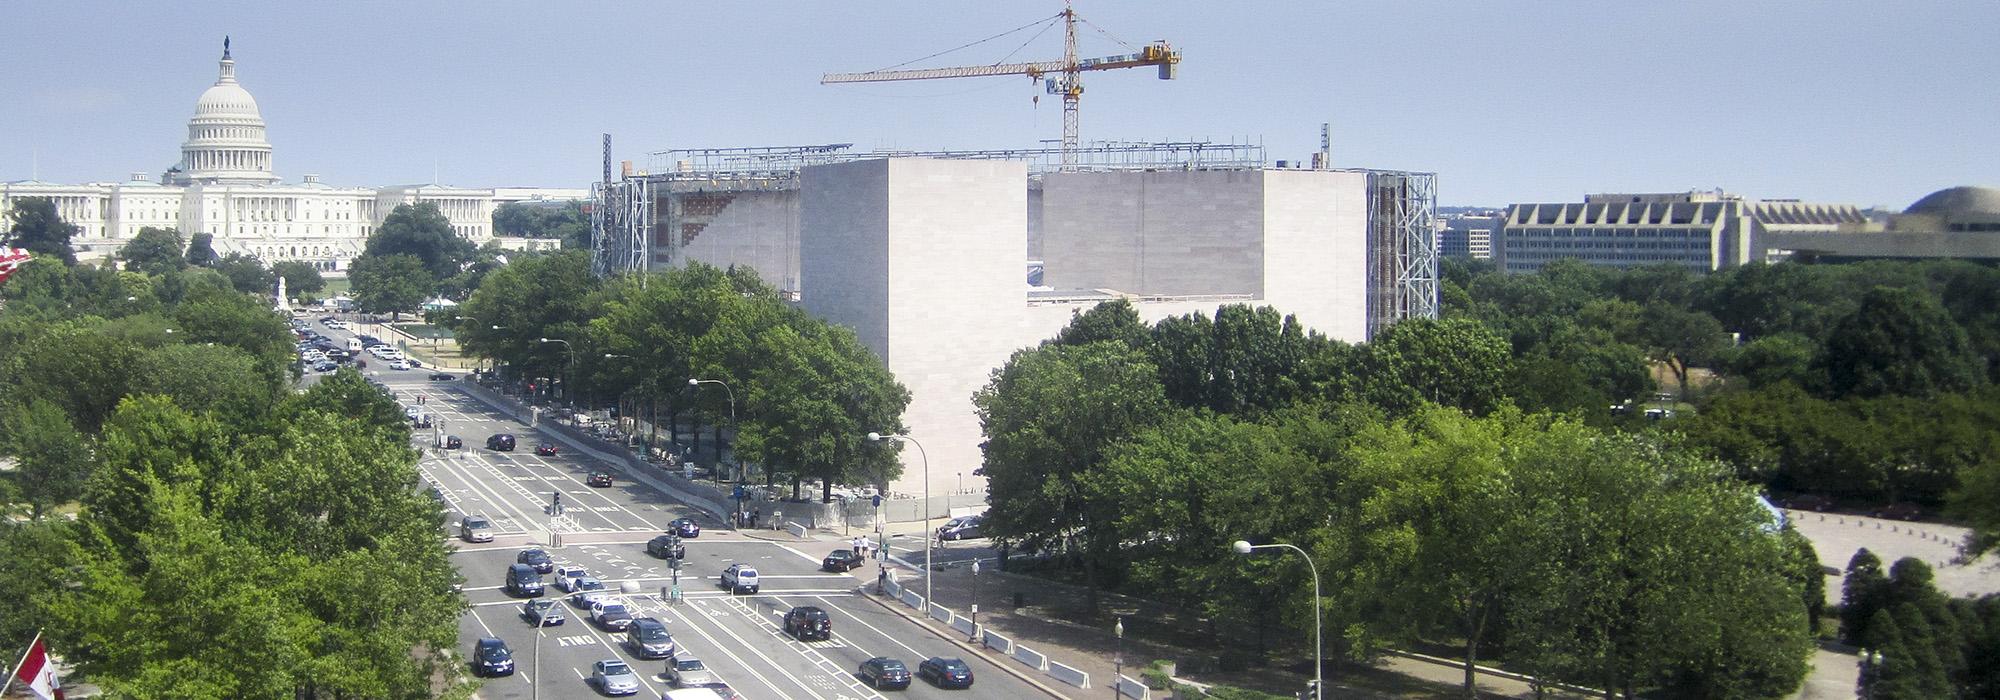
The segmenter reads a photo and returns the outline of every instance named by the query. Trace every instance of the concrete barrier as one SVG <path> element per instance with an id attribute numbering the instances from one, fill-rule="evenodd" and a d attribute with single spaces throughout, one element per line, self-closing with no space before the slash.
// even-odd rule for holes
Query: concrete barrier
<path id="1" fill-rule="evenodd" d="M 1045 670 L 1049 664 L 1046 655 L 1032 650 L 1027 647 L 1015 644 L 1010 655 L 1019 662 L 1039 671 Z"/>
<path id="2" fill-rule="evenodd" d="M 805 527 L 795 522 L 789 521 L 785 523 L 785 530 L 796 537 L 805 538 L 808 536 L 809 532 Z"/>
<path id="3" fill-rule="evenodd" d="M 975 638 L 976 627 L 968 617 L 954 615 L 948 624 L 952 629 L 968 636 L 968 638 Z"/>
<path id="4" fill-rule="evenodd" d="M 892 579 L 888 580 L 884 583 L 884 593 L 892 597 L 900 598 L 904 589 L 902 584 Z"/>
<path id="5" fill-rule="evenodd" d="M 1136 700 L 1151 700 L 1150 690 L 1144 683 L 1126 676 L 1119 675 L 1116 680 L 1115 687 L 1118 697 L 1132 698 Z"/>
<path id="6" fill-rule="evenodd" d="M 956 615 L 953 611 L 943 606 L 933 603 L 928 613 L 930 617 L 939 621 L 949 624 Z"/>
<path id="7" fill-rule="evenodd" d="M 1052 661 L 1048 661 L 1046 673 L 1051 677 L 1080 689 L 1087 689 L 1091 687 L 1088 674 L 1078 669 Z"/>
<path id="8" fill-rule="evenodd" d="M 1004 654 L 1012 655 L 1013 647 L 1012 640 L 989 629 L 981 629 L 981 635 L 984 646 Z"/>
<path id="9" fill-rule="evenodd" d="M 914 609 L 922 609 L 924 600 L 922 596 L 911 590 L 905 589 L 902 594 L 901 598 L 905 604 Z"/>

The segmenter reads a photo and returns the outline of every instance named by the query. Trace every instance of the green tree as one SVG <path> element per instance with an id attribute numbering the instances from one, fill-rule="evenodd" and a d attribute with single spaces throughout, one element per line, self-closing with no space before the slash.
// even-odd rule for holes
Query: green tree
<path id="1" fill-rule="evenodd" d="M 1145 347 L 1148 328 L 1139 318 L 1137 311 L 1128 300 L 1118 299 L 1113 301 L 1102 302 L 1084 311 L 1073 311 L 1071 320 L 1051 342 L 1067 345 L 1080 345 L 1102 341 L 1117 341 L 1134 348 Z"/>
<path id="2" fill-rule="evenodd" d="M 362 258 L 382 258 L 406 255 L 416 257 L 429 276 L 429 283 L 433 284 L 458 272 L 461 263 L 468 259 L 474 251 L 474 245 L 454 231 L 449 221 L 433 202 L 414 205 L 400 204 L 385 217 L 382 225 L 368 238 Z"/>
<path id="3" fill-rule="evenodd" d="M 508 203 L 495 208 L 493 216 L 494 231 L 500 235 L 561 240 L 564 249 L 579 250 L 589 248 L 590 223 L 588 215 L 584 213 L 582 203 L 572 201 L 553 206 L 549 203 Z"/>
<path id="4" fill-rule="evenodd" d="M 348 270 L 358 309 L 366 313 L 394 313 L 413 312 L 427 299 L 435 284 L 435 280 L 425 268 L 422 260 L 414 256 L 398 254 L 386 256 L 363 256 L 355 259 Z"/>
<path id="5" fill-rule="evenodd" d="M 602 282 L 591 272 L 588 251 L 568 251 L 516 261 L 487 275 L 478 288 L 459 308 L 459 315 L 469 320 L 458 327 L 459 345 L 470 353 L 498 360 L 529 377 L 562 377 L 568 368 L 569 354 L 561 343 L 541 343 L 540 338 L 561 338 L 574 344 L 584 338 L 589 321 L 599 315 L 596 306 L 607 301 L 597 293 Z M 717 294 L 728 294 L 720 272 L 709 266 L 716 281 L 699 303 L 720 304 Z"/>
<path id="6" fill-rule="evenodd" d="M 1491 412 L 1506 401 L 1506 383 L 1513 359 L 1507 341 L 1478 322 L 1467 319 L 1411 319 L 1391 325 L 1362 348 L 1361 377 L 1367 399 L 1395 416 L 1413 413 L 1426 401 L 1477 413 Z"/>
<path id="7" fill-rule="evenodd" d="M 1666 365 L 1675 376 L 1677 393 L 1684 398 L 1688 395 L 1688 372 L 1691 367 L 1710 366 L 1728 345 L 1728 338 L 1721 324 L 1707 313 L 1657 301 L 1643 307 L 1639 332 L 1642 343 L 1652 358 Z"/>
<path id="8" fill-rule="evenodd" d="M 191 235 L 186 250 L 185 259 L 188 265 L 200 267 L 209 267 L 214 265 L 220 258 L 213 248 L 213 235 L 205 232 L 196 232 Z"/>
<path id="9" fill-rule="evenodd" d="M 743 401 L 749 417 L 738 430 L 737 455 L 767 466 L 787 465 L 792 476 L 795 494 L 803 477 L 821 480 L 820 500 L 830 503 L 832 486 L 837 483 L 887 484 L 901 469 L 892 452 L 866 442 L 867 432 L 901 432 L 901 416 L 910 396 L 874 355 L 847 330 L 796 313 L 793 321 L 756 336 L 763 360 L 751 373 Z"/>
<path id="10" fill-rule="evenodd" d="M 313 295 L 325 289 L 325 279 L 319 270 L 311 264 L 299 261 L 280 261 L 270 266 L 273 274 L 285 280 L 288 293 L 299 295 Z"/>
<path id="11" fill-rule="evenodd" d="M 8 410 L 0 418 L 0 449 L 15 458 L 17 465 L 11 476 L 21 495 L 30 505 L 32 518 L 39 519 L 52 508 L 71 502 L 80 496 L 85 480 L 89 474 L 92 458 L 87 440 L 77 432 L 61 409 L 49 401 L 33 398 L 26 403 Z"/>
<path id="12" fill-rule="evenodd" d="M 1796 333 L 1783 332 L 1760 337 L 1724 355 L 1723 366 L 1731 376 L 1745 380 L 1752 387 L 1765 387 L 1787 381 L 1801 387 L 1818 387 L 1824 385 L 1824 376 L 1818 372 L 1813 363 L 1818 346 L 1812 339 Z"/>
<path id="13" fill-rule="evenodd" d="M 1857 308 L 1838 322 L 1829 338 L 1820 364 L 1827 376 L 1829 394 L 1834 397 L 1853 395 L 1867 397 L 1896 394 L 1925 397 L 1971 389 L 1984 383 L 1985 370 L 1980 359 L 1972 354 L 1964 332 L 1929 295 L 1913 290 L 1879 287 L 1865 294 Z"/>
<path id="14" fill-rule="evenodd" d="M 80 230 L 76 225 L 66 222 L 60 217 L 52 200 L 40 197 L 18 198 L 6 217 L 12 223 L 5 235 L 0 237 L 0 247 L 13 247 L 52 257 L 67 266 L 76 265 L 76 257 L 70 241 Z"/>
<path id="15" fill-rule="evenodd" d="M 185 268 L 186 264 L 183 254 L 184 244 L 178 231 L 170 228 L 142 227 L 132 240 L 120 250 L 118 257 L 126 261 L 126 270 L 154 273 Z"/>
<path id="16" fill-rule="evenodd" d="M 245 294 L 256 294 L 268 299 L 275 289 L 275 275 L 256 257 L 239 253 L 230 253 L 219 260 L 215 265 L 215 269 L 227 277 L 235 290 Z"/>
<path id="17" fill-rule="evenodd" d="M 1961 484 L 1950 493 L 1949 511 L 1971 526 L 1971 531 L 1962 547 L 1965 557 L 1975 558 L 1984 553 L 2000 549 L 2000 457 L 1989 453 L 1980 456 L 1978 460 L 1960 474 Z"/>

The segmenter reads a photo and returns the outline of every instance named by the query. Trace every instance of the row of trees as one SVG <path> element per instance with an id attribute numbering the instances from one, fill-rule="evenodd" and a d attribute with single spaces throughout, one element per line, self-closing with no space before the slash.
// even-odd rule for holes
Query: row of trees
<path id="1" fill-rule="evenodd" d="M 121 249 L 116 258 L 125 262 L 125 270 L 160 275 L 183 271 L 193 267 L 210 268 L 222 273 L 237 290 L 250 294 L 269 293 L 279 277 L 285 280 L 287 293 L 308 297 L 323 291 L 326 285 L 324 277 L 314 265 L 300 261 L 281 261 L 266 267 L 259 258 L 239 253 L 217 256 L 212 247 L 212 234 L 196 233 L 186 243 L 184 249 L 182 237 L 178 230 L 170 228 L 144 227 Z"/>
<path id="2" fill-rule="evenodd" d="M 1776 523 L 1725 467 L 1680 448 L 1669 437 L 1611 433 L 1568 419 L 1513 408 L 1516 358 L 1506 339 L 1476 320 L 1406 321 L 1368 344 L 1351 346 L 1310 334 L 1273 310 L 1235 306 L 1143 325 L 1130 305 L 1112 302 L 1079 315 L 1056 339 L 1016 354 L 975 398 L 988 439 L 982 472 L 990 481 L 986 527 L 1009 545 L 1052 553 L 1093 588 L 1116 588 L 1177 603 L 1234 629 L 1309 631 L 1312 584 L 1296 560 L 1236 557 L 1227 546 L 1236 539 L 1291 542 L 1311 551 L 1327 576 L 1329 625 L 1353 655 L 1366 657 L 1390 645 L 1430 642 L 1457 645 L 1468 665 L 1494 657 L 1524 671 L 1630 696 L 1653 689 L 1700 697 L 1776 697 L 1796 686 L 1804 673 L 1819 573 L 1809 545 Z"/>
<path id="3" fill-rule="evenodd" d="M 366 243 L 362 254 L 354 259 L 348 270 L 356 303 L 361 311 L 369 313 L 416 312 L 425 301 L 436 296 L 462 301 L 476 289 L 486 274 L 508 263 L 508 258 L 495 241 L 481 248 L 456 233 L 442 211 L 434 203 L 402 204 L 390 212 Z"/>
<path id="4" fill-rule="evenodd" d="M 1900 559 L 1884 574 L 1881 559 L 1865 548 L 1855 553 L 1847 566 L 1841 614 L 1841 640 L 1863 649 L 1862 683 L 1867 697 L 1894 700 L 1925 698 L 1985 698 L 2000 695 L 2000 669 L 1987 662 L 2000 656 L 2000 594 L 1975 599 L 1950 599 L 1934 587 L 1931 568 L 1915 557 Z"/>
<path id="5" fill-rule="evenodd" d="M 887 483 L 900 472 L 893 451 L 864 442 L 866 432 L 898 432 L 910 395 L 849 329 L 822 322 L 791 305 L 747 268 L 720 269 L 697 263 L 661 273 L 601 280 L 591 274 L 587 251 L 568 252 L 524 258 L 488 274 L 458 311 L 455 325 L 460 345 L 469 354 L 496 359 L 522 379 L 556 380 L 572 403 L 648 406 L 656 424 L 674 425 L 684 412 L 721 429 L 734 413 L 737 457 L 762 466 L 769 482 L 788 481 L 797 493 L 806 479 L 821 481 L 821 499 L 830 498 L 832 484 Z M 689 378 L 724 380 L 729 389 L 690 389 Z"/>
<path id="6" fill-rule="evenodd" d="M 50 254 L 36 257 L 0 291 L 0 453 L 16 464 L 1 480 L 0 575 L 14 593 L 14 608 L 0 618 L 0 647 L 21 648 L 39 629 L 82 676 L 118 697 L 436 697 L 468 694 L 456 681 L 456 621 L 464 606 L 440 531 L 443 516 L 421 492 L 407 425 L 395 402 L 351 372 L 331 376 L 302 394 L 291 391 L 291 343 L 285 322 L 215 269 L 169 265 L 147 272 L 71 265 Z"/>
<path id="7" fill-rule="evenodd" d="M 496 206 L 492 218 L 494 231 L 500 235 L 540 239 L 560 239 L 563 249 L 582 250 L 590 248 L 590 221 L 581 202 L 570 201 L 557 204 L 517 202 Z"/>

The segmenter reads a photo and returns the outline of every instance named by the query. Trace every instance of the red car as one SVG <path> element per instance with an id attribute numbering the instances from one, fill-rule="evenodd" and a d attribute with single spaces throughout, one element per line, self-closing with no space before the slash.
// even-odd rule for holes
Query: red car
<path id="1" fill-rule="evenodd" d="M 553 443 L 543 442 L 538 445 L 535 453 L 539 456 L 556 456 L 559 450 L 558 446 Z"/>
<path id="2" fill-rule="evenodd" d="M 613 485 L 613 475 L 609 472 L 594 472 L 587 478 L 587 485 L 593 487 L 609 487 Z"/>

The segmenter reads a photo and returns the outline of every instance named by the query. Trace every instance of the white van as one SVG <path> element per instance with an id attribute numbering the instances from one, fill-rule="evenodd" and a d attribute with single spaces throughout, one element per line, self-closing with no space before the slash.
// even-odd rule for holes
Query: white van
<path id="1" fill-rule="evenodd" d="M 346 341 L 346 348 L 351 355 L 357 355 L 363 351 L 363 347 L 361 341 L 357 338 L 350 337 Z"/>

